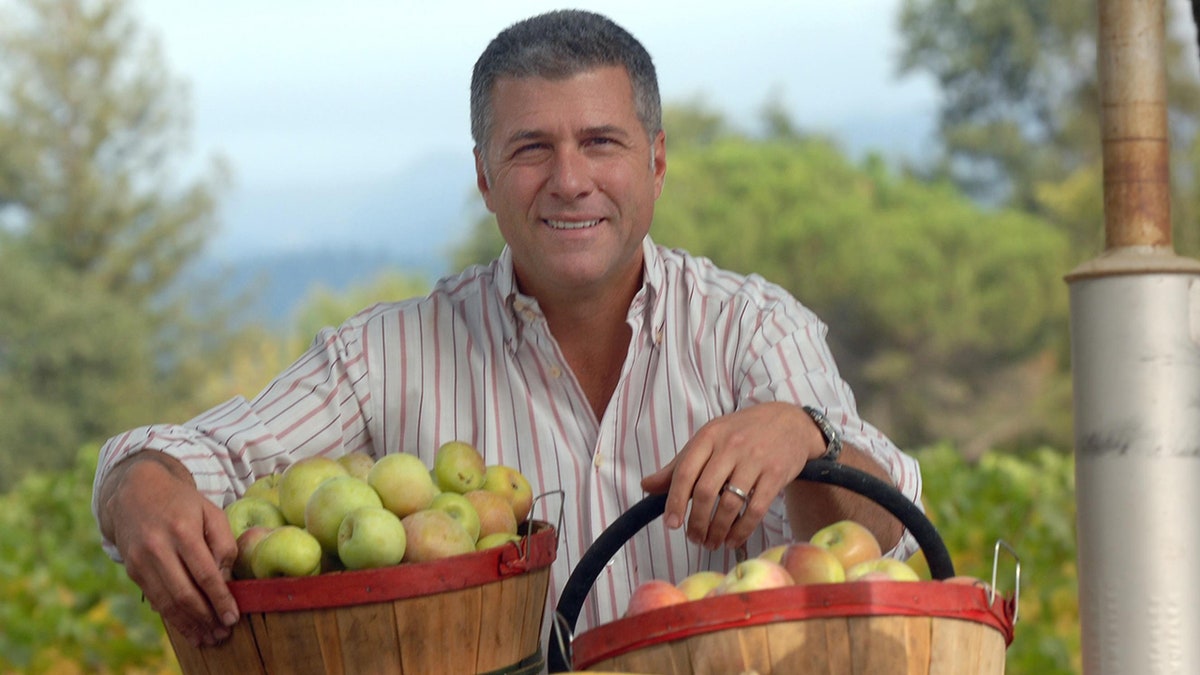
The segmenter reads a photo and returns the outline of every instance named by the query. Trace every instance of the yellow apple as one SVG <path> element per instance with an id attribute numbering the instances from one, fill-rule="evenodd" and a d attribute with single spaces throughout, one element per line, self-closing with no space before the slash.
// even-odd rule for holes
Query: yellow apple
<path id="1" fill-rule="evenodd" d="M 503 465 L 486 466 L 484 482 L 482 488 L 499 494 L 507 499 L 510 503 L 515 517 L 518 523 L 525 522 L 532 508 L 533 496 L 531 485 L 523 474 L 517 469 Z"/>
<path id="2" fill-rule="evenodd" d="M 497 533 L 504 533 L 517 534 L 517 521 L 514 515 L 510 502 L 499 494 L 483 489 L 468 491 L 462 496 L 472 504 L 479 518 L 480 524 L 479 537 L 483 537 Z"/>
<path id="3" fill-rule="evenodd" d="M 465 493 L 483 486 L 486 468 L 484 459 L 472 445 L 461 441 L 450 441 L 442 445 L 436 450 L 433 465 L 433 471 L 439 488 L 445 492 Z"/>
<path id="4" fill-rule="evenodd" d="M 453 492 L 443 492 L 435 497 L 427 510 L 443 511 L 460 523 L 465 531 L 471 536 L 472 548 L 480 535 L 481 523 L 480 517 L 470 500 L 463 495 Z"/>
<path id="5" fill-rule="evenodd" d="M 828 583 L 838 583 L 846 580 L 845 571 L 840 561 L 830 550 L 809 542 L 797 542 L 788 546 L 782 555 L 781 563 L 791 576 L 797 585 Z"/>
<path id="6" fill-rule="evenodd" d="M 485 536 L 481 536 L 476 543 L 475 550 L 480 551 L 505 545 L 511 542 L 519 546 L 522 537 L 516 534 L 503 532 L 498 532 Z"/>
<path id="7" fill-rule="evenodd" d="M 703 570 L 691 574 L 679 582 L 677 586 L 689 601 L 696 600 L 706 597 L 712 590 L 721 584 L 725 577 L 725 573 L 709 570 Z"/>
<path id="8" fill-rule="evenodd" d="M 845 573 L 846 581 L 861 581 L 880 580 L 903 581 L 920 581 L 919 577 L 916 571 L 902 561 L 894 558 L 884 558 L 880 557 L 860 562 L 846 569 Z"/>
<path id="9" fill-rule="evenodd" d="M 863 525 L 851 520 L 842 520 L 823 527 L 811 536 L 810 542 L 829 550 L 837 557 L 845 570 L 862 561 L 878 558 L 882 555 L 880 546 L 873 533 Z"/>
<path id="10" fill-rule="evenodd" d="M 351 512 L 360 507 L 369 506 L 382 508 L 381 498 L 366 481 L 347 474 L 325 480 L 312 493 L 306 505 L 305 514 L 305 529 L 315 536 L 321 544 L 323 550 L 330 553 L 336 553 L 338 549 L 338 532 L 343 519 Z"/>
<path id="11" fill-rule="evenodd" d="M 381 497 L 384 506 L 401 518 L 418 511 L 428 508 L 433 499 L 440 491 L 436 486 L 428 469 L 420 458 L 415 455 L 407 453 L 388 454 L 375 462 L 367 477 L 367 481 Z"/>
<path id="12" fill-rule="evenodd" d="M 255 480 L 246 490 L 242 497 L 254 497 L 266 499 L 272 502 L 278 507 L 280 503 L 279 498 L 279 481 L 281 476 L 281 472 L 270 473 Z"/>
<path id="13" fill-rule="evenodd" d="M 782 544 L 767 549 L 760 553 L 758 557 L 780 563 L 784 552 L 788 546 L 788 544 Z"/>
<path id="14" fill-rule="evenodd" d="M 759 558 L 750 558 L 739 563 L 727 574 L 721 584 L 711 591 L 715 595 L 721 595 L 784 587 L 794 585 L 794 581 L 791 576 L 783 566 L 770 560 Z"/>
<path id="15" fill-rule="evenodd" d="M 321 483 L 332 477 L 348 475 L 346 469 L 334 459 L 323 456 L 313 456 L 302 459 L 287 467 L 282 473 L 279 483 L 280 508 L 289 524 L 304 527 L 305 510 L 308 499 Z"/>
<path id="16" fill-rule="evenodd" d="M 338 457 L 337 460 L 347 471 L 351 475 L 359 478 L 365 480 L 375 461 L 373 457 L 367 452 L 359 450 Z"/>

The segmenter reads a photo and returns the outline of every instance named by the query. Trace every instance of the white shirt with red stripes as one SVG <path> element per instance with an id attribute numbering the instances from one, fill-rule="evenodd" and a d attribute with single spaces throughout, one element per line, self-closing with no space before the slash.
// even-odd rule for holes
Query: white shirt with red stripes
<path id="1" fill-rule="evenodd" d="M 317 335 L 311 348 L 252 400 L 236 397 L 183 424 L 140 427 L 110 439 L 101 450 L 96 486 L 118 460 L 142 449 L 161 450 L 179 459 L 192 473 L 201 492 L 218 505 L 227 505 L 258 477 L 281 470 L 302 457 L 364 450 L 376 457 L 401 451 L 416 454 L 431 466 L 435 449 L 448 440 L 474 444 L 488 463 L 515 466 L 529 479 L 539 499 L 533 516 L 552 522 L 563 516 L 557 558 L 552 567 L 548 612 L 554 608 L 563 585 L 588 546 L 614 519 L 646 496 L 639 481 L 669 462 L 700 427 L 713 418 L 767 400 L 813 405 L 824 410 L 847 442 L 873 456 L 905 495 L 920 505 L 921 481 L 917 462 L 857 415 L 853 394 L 839 374 L 825 340 L 827 326 L 786 291 L 756 275 L 745 276 L 720 269 L 706 259 L 658 246 L 646 237 L 644 282 L 627 313 L 632 337 L 617 387 L 602 419 L 597 419 L 560 351 L 534 298 L 518 293 L 507 249 L 496 261 L 439 281 L 429 296 L 376 305 Z M 734 561 L 731 550 L 709 551 L 686 540 L 682 530 L 667 530 L 659 517 L 631 539 L 598 578 L 579 618 L 580 629 L 620 617 L 637 583 L 652 578 L 676 581 L 700 569 L 730 570 Z M 780 497 L 746 546 L 750 556 L 791 538 Z M 891 555 L 906 557 L 918 549 L 907 532 Z M 105 551 L 117 558 L 112 542 L 104 541 Z"/>

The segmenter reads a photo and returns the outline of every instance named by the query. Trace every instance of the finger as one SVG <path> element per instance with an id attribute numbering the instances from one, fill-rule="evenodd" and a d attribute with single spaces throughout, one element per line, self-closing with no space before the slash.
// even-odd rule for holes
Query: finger
<path id="1" fill-rule="evenodd" d="M 711 549 L 715 549 L 725 544 L 731 527 L 740 520 L 752 501 L 756 498 L 755 479 L 744 472 L 735 470 L 728 481 L 720 490 L 715 508 L 704 539 L 705 546 Z M 746 492 L 746 497 L 739 495 L 737 491 Z M 732 485 L 736 490 L 730 489 Z"/>
<path id="2" fill-rule="evenodd" d="M 207 618 L 211 613 L 187 577 L 182 562 L 173 553 L 168 561 L 156 557 L 152 549 L 147 548 L 133 551 L 126 555 L 125 565 L 128 576 L 142 589 L 144 598 L 165 622 L 173 626 L 194 646 L 211 643 L 211 627 Z M 193 597 L 192 601 L 187 600 L 189 594 Z M 199 612 L 195 607 L 204 607 Z"/>
<path id="3" fill-rule="evenodd" d="M 711 457 L 703 472 L 695 482 L 692 492 L 692 507 L 688 522 L 688 537 L 693 541 L 714 548 L 720 544 L 720 540 L 710 540 L 710 533 L 714 516 L 723 510 L 736 516 L 742 505 L 735 495 L 722 493 L 722 489 L 734 471 L 733 460 L 727 453 L 724 457 Z M 733 500 L 725 503 L 729 506 L 722 506 L 723 500 Z"/>
<path id="4" fill-rule="evenodd" d="M 651 494 L 661 494 L 669 489 L 679 456 L 679 454 L 666 465 L 654 473 L 644 477 L 641 482 L 642 489 Z"/>
<path id="5" fill-rule="evenodd" d="M 742 513 L 732 524 L 731 528 L 725 538 L 724 545 L 728 547 L 735 548 L 744 544 L 760 525 L 774 499 L 781 491 L 788 482 L 783 478 L 787 473 L 767 471 L 759 476 L 755 488 Z"/>
<path id="6" fill-rule="evenodd" d="M 688 510 L 688 502 L 692 501 L 693 519 L 697 508 L 694 500 L 697 481 L 710 459 L 711 447 L 698 434 L 690 441 L 673 461 L 676 465 L 670 483 L 667 500 L 664 510 L 664 520 L 668 528 L 675 529 L 682 525 Z M 689 520 L 688 536 L 692 537 L 692 525 Z M 707 508 L 711 508 L 711 498 Z M 693 541 L 702 541 L 700 538 Z"/>
<path id="7" fill-rule="evenodd" d="M 201 590 L 205 594 L 221 623 L 228 628 L 232 626 L 239 620 L 239 611 L 235 600 L 229 590 L 227 583 L 232 577 L 232 570 L 237 554 L 237 545 L 224 512 L 213 504 L 206 502 L 204 506 L 204 532 L 206 542 L 218 571 L 217 578 L 205 577 L 195 577 Z"/>

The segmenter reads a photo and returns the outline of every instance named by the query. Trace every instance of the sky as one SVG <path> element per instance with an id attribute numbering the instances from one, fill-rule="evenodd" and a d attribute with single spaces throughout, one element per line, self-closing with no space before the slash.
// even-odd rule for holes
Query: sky
<path id="1" fill-rule="evenodd" d="M 562 5 L 536 1 L 282 0 L 133 0 L 133 10 L 142 27 L 158 37 L 171 73 L 190 87 L 193 138 L 188 162 L 199 165 L 218 153 L 231 166 L 233 178 L 216 247 L 226 251 L 276 245 L 309 246 L 335 234 L 337 228 L 303 220 L 321 209 L 300 205 L 322 193 L 330 210 L 346 210 L 350 192 L 362 193 L 425 167 L 434 158 L 460 158 L 462 172 L 447 180 L 473 182 L 467 107 L 469 80 L 474 61 L 496 32 L 518 20 Z M 574 5 L 608 15 L 643 41 L 655 62 L 665 103 L 699 99 L 742 126 L 752 125 L 756 113 L 768 100 L 779 99 L 802 129 L 835 134 L 853 148 L 910 149 L 926 141 L 916 129 L 932 130 L 937 91 L 926 77 L 897 78 L 895 64 L 900 42 L 894 28 L 900 0 L 841 0 L 834 2 L 783 0 L 672 3 L 637 0 L 598 0 Z M 445 198 L 427 190 L 430 200 Z"/>

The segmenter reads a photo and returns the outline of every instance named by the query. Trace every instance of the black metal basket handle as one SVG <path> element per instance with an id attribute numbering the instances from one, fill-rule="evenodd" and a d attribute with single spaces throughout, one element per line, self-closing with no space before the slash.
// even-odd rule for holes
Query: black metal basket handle
<path id="1" fill-rule="evenodd" d="M 667 494 L 647 496 L 618 517 L 590 546 L 572 572 L 559 599 L 548 651 L 549 673 L 569 672 L 570 665 L 564 642 L 568 641 L 573 633 L 583 604 L 604 567 L 629 539 L 664 512 Z M 932 578 L 940 580 L 955 576 L 955 571 L 950 556 L 937 530 L 919 508 L 892 485 L 860 470 L 830 461 L 814 460 L 807 463 L 796 479 L 833 485 L 845 488 L 872 500 L 896 517 L 911 533 L 924 553 Z"/>

